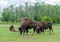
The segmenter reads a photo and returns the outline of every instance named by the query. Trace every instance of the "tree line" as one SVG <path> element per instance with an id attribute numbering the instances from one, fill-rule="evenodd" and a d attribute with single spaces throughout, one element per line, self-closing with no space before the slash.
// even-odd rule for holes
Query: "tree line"
<path id="1" fill-rule="evenodd" d="M 2 14 L 2 19 L 0 20 L 7 22 L 19 22 L 21 18 L 28 18 L 36 20 L 37 21 L 46 20 L 50 21 L 51 19 L 54 23 L 60 23 L 60 6 L 58 5 L 52 5 L 41 3 L 43 4 L 37 3 L 33 4 L 35 5 L 30 5 L 27 3 L 25 3 L 25 6 L 21 5 L 18 7 L 14 7 L 16 6 L 11 5 L 7 8 L 4 8 Z M 49 19 L 50 17 L 50 20 Z"/>

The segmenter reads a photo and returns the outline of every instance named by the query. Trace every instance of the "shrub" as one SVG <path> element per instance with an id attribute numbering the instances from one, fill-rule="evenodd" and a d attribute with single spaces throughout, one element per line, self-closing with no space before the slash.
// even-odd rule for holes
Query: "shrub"
<path id="1" fill-rule="evenodd" d="M 43 16 L 45 17 L 42 17 L 41 21 L 46 21 L 53 22 L 52 18 L 48 16 Z"/>

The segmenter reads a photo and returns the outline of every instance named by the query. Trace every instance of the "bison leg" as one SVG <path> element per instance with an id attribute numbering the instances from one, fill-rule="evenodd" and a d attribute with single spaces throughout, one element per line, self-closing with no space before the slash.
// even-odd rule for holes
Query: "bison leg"
<path id="1" fill-rule="evenodd" d="M 28 28 L 26 28 L 26 36 L 28 33 Z"/>
<path id="2" fill-rule="evenodd" d="M 53 34 L 53 29 L 51 25 L 49 28 L 49 31 L 50 29 L 49 33 L 50 35 L 52 31 Z"/>
<path id="3" fill-rule="evenodd" d="M 20 34 L 22 34 L 22 31 L 20 27 L 19 30 Z"/>
<path id="4" fill-rule="evenodd" d="M 25 33 L 25 29 L 23 29 L 23 36 Z"/>
<path id="5" fill-rule="evenodd" d="M 44 27 L 40 27 L 40 31 L 44 33 Z"/>
<path id="6" fill-rule="evenodd" d="M 39 28 L 37 31 L 36 29 L 36 33 L 39 34 L 40 32 Z"/>
<path id="7" fill-rule="evenodd" d="M 50 34 L 54 33 L 53 32 L 53 29 L 50 29 L 49 35 Z"/>

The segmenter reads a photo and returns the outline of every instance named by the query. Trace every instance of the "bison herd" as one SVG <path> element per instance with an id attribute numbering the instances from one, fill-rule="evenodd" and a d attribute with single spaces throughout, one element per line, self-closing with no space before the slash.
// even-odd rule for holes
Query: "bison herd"
<path id="1" fill-rule="evenodd" d="M 24 33 L 28 34 L 29 30 L 32 29 L 33 29 L 33 33 L 32 33 L 33 35 L 36 31 L 37 34 L 42 33 L 44 33 L 46 29 L 49 29 L 49 34 L 52 34 L 53 32 L 52 23 L 47 21 L 44 22 L 36 21 L 32 19 L 27 19 L 23 18 L 25 19 L 21 19 L 20 23 L 20 27 L 18 29 L 21 35 L 22 34 L 26 34 Z M 16 33 L 16 30 L 15 30 L 13 25 L 10 26 L 10 31 L 15 31 Z"/>

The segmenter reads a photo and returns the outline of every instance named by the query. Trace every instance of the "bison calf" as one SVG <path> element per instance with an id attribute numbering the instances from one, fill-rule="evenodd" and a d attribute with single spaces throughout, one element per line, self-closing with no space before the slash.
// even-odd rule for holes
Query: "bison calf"
<path id="1" fill-rule="evenodd" d="M 15 30 L 13 25 L 12 24 L 9 28 L 10 31 L 15 32 L 20 32 Z"/>

